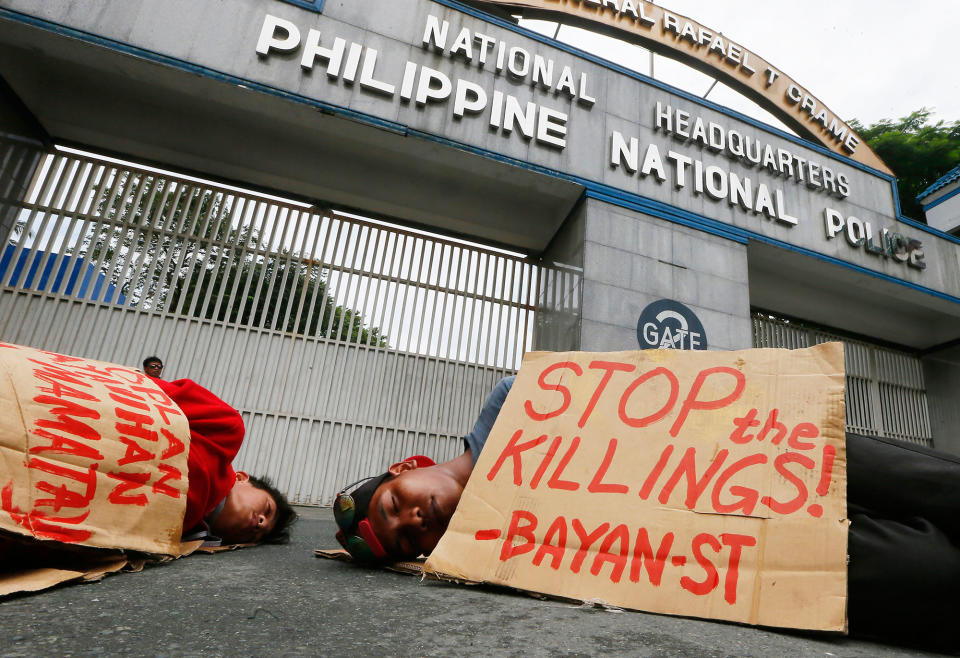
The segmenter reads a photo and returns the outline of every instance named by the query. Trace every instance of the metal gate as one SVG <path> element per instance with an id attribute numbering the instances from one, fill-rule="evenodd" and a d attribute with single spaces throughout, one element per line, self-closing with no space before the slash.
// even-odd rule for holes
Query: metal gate
<path id="1" fill-rule="evenodd" d="M 532 339 L 538 271 L 533 263 L 515 255 L 412 231 L 338 211 L 61 149 L 47 157 L 0 253 L 0 340 L 135 366 L 153 353 L 165 360 L 165 378 L 193 378 L 241 410 L 248 434 L 235 465 L 242 469 L 270 476 L 295 504 L 330 504 L 339 486 L 412 454 L 424 453 L 443 460 L 462 452 L 461 436 L 469 429 L 487 392 L 501 376 L 515 372 Z"/>
<path id="2" fill-rule="evenodd" d="M 783 347 L 792 349 L 806 347 L 829 341 L 841 341 L 844 345 L 846 373 L 846 421 L 848 430 L 860 434 L 900 439 L 932 447 L 932 439 L 922 366 L 919 358 L 908 353 L 841 336 L 821 329 L 755 311 L 752 317 L 754 347 Z"/>

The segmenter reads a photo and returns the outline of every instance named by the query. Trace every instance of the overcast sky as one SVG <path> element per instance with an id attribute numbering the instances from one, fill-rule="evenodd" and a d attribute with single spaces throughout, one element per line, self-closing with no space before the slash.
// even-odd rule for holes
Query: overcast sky
<path id="1" fill-rule="evenodd" d="M 957 72 L 960 17 L 960 0 L 916 0 L 910 4 L 899 0 L 805 0 L 796 3 L 779 0 L 655 0 L 655 4 L 695 20 L 750 49 L 811 91 L 836 114 L 845 119 L 856 118 L 868 124 L 883 118 L 898 118 L 924 106 L 935 109 L 935 119 L 960 120 L 960 76 Z M 688 77 L 671 82 L 669 64 L 655 64 L 655 75 L 702 96 L 712 83 L 708 78 Z M 741 109 L 725 90 L 717 87 L 708 98 Z M 573 30 L 564 27 L 561 40 L 577 41 Z M 637 69 L 647 73 L 645 63 Z"/>

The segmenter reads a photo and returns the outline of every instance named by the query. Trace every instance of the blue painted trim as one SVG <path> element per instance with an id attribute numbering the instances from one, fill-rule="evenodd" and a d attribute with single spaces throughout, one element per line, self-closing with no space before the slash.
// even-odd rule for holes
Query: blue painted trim
<path id="1" fill-rule="evenodd" d="M 565 180 L 583 186 L 587 197 L 600 199 L 659 217 L 728 239 L 745 244 L 748 236 L 737 227 L 642 196 L 626 192 L 614 187 L 588 179 L 555 170 L 443 137 L 413 129 L 409 129 L 408 135 L 436 143 L 454 147 L 459 150 L 555 178 Z"/>
<path id="2" fill-rule="evenodd" d="M 933 201 L 929 203 L 922 206 L 922 208 L 925 212 L 932 208 L 957 195 L 960 194 L 960 187 L 957 188 Z"/>
<path id="3" fill-rule="evenodd" d="M 840 259 L 722 222 L 651 199 L 600 183 L 555 171 L 514 158 L 495 153 L 427 133 L 411 129 L 409 135 L 457 148 L 461 150 L 533 171 L 579 184 L 585 187 L 585 196 L 680 224 L 742 244 L 747 244 L 751 241 L 761 242 L 843 267 L 949 301 L 960 304 L 960 298 Z M 899 220 L 925 231 L 950 238 L 954 243 L 960 240 L 904 217 L 899 216 Z"/>
<path id="4" fill-rule="evenodd" d="M 894 215 L 898 218 L 901 214 L 901 207 L 900 202 L 898 185 L 896 179 L 892 179 L 890 182 L 894 203 Z"/>
<path id="5" fill-rule="evenodd" d="M 432 1 L 517 33 L 557 49 L 574 55 L 672 94 L 680 96 L 689 101 L 719 112 L 727 116 L 754 126 L 856 168 L 887 180 L 895 180 L 894 176 L 874 169 L 857 161 L 834 152 L 814 142 L 809 141 L 731 109 L 621 66 L 611 61 L 527 29 L 454 0 L 432 0 Z"/>
<path id="6" fill-rule="evenodd" d="M 761 242 L 832 264 L 840 266 L 949 301 L 960 304 L 960 298 L 837 258 L 807 248 L 801 247 L 742 228 L 722 223 L 691 213 L 636 195 L 629 195 L 618 190 L 616 194 L 605 194 L 589 189 L 586 195 L 612 204 L 650 214 L 672 222 L 692 227 L 745 245 L 751 241 Z M 710 224 L 719 224 L 724 230 L 712 230 L 688 218 L 704 219 Z"/>
<path id="7" fill-rule="evenodd" d="M 923 199 L 945 186 L 960 178 L 960 165 L 957 165 L 923 191 L 915 198 L 918 203 Z"/>
<path id="8" fill-rule="evenodd" d="M 312 106 L 336 116 L 346 117 L 401 134 L 422 138 L 553 177 L 577 183 L 585 187 L 589 195 L 623 207 L 640 211 L 741 243 L 756 240 L 838 265 L 959 304 L 958 298 L 839 259 L 764 236 L 600 183 L 410 128 L 404 125 L 241 78 L 181 60 L 6 9 L 0 7 L 0 17 L 33 26 L 66 36 L 231 84 L 240 85 L 277 97 Z M 827 150 L 705 101 L 651 80 L 654 85 L 767 130 L 771 130 L 806 147 L 812 147 L 837 160 L 848 160 Z M 463 6 L 453 0 L 432 0 L 474 15 L 483 20 L 492 21 L 524 34 L 528 31 Z M 900 221 L 956 242 L 960 240 L 903 217 L 897 217 Z M 849 160 L 851 165 L 892 181 L 891 177 Z M 620 70 L 616 65 L 583 53 L 587 59 Z M 641 80 L 650 81 L 645 76 L 622 70 L 626 74 Z M 528 33 L 531 37 L 549 43 L 545 36 Z M 563 47 L 570 52 L 581 56 L 575 48 Z"/>
<path id="9" fill-rule="evenodd" d="M 894 197 L 896 216 L 897 221 L 905 224 L 919 230 L 956 244 L 960 244 L 960 239 L 950 234 L 934 228 L 900 214 L 900 209 L 899 192 L 896 180 L 891 182 Z M 926 206 L 923 210 L 926 211 Z"/>
<path id="10" fill-rule="evenodd" d="M 960 298 L 877 271 L 805 248 L 792 245 L 766 236 L 755 234 L 751 239 L 814 258 L 821 261 L 840 266 L 892 283 L 901 285 L 913 290 L 931 295 L 938 298 L 955 303 L 960 305 Z"/>
<path id="11" fill-rule="evenodd" d="M 728 225 L 715 226 L 718 222 L 697 214 L 687 212 L 672 206 L 641 196 L 636 196 L 632 199 L 617 195 L 608 194 L 598 190 L 589 189 L 586 194 L 587 197 L 660 218 L 673 223 L 689 227 L 699 231 L 721 237 L 737 243 L 746 245 L 749 241 L 749 233 Z"/>
<path id="12" fill-rule="evenodd" d="M 908 217 L 900 215 L 897 218 L 899 222 L 906 224 L 916 229 L 935 236 L 944 240 L 960 245 L 960 238 L 957 237 L 925 224 L 916 221 Z"/>
<path id="13" fill-rule="evenodd" d="M 402 134 L 406 134 L 407 130 L 405 125 L 287 91 L 268 85 L 225 73 L 180 59 L 158 53 L 41 19 L 0 7 L 0 17 L 49 31 L 64 36 L 107 48 L 153 62 L 161 64 L 237 86 L 241 86 L 271 95 L 314 107 L 328 113 L 353 119 Z"/>
<path id="14" fill-rule="evenodd" d="M 322 13 L 324 6 L 325 0 L 280 0 L 280 1 L 313 11 L 317 13 Z"/>

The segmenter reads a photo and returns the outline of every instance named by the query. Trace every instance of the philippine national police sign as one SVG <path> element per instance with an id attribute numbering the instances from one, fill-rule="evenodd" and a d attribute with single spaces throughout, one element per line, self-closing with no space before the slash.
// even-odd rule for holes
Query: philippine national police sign
<path id="1" fill-rule="evenodd" d="M 648 305 L 642 312 L 639 318 L 637 328 L 638 343 L 642 349 L 661 349 L 706 350 L 708 346 L 707 336 L 701 322 L 694 312 L 686 306 L 674 300 L 662 299 Z"/>

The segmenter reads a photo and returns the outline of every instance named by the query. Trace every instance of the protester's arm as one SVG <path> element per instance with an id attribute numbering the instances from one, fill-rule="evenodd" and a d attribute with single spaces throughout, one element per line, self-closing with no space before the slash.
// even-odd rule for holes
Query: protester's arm
<path id="1" fill-rule="evenodd" d="M 214 394 L 190 380 L 163 381 L 154 379 L 155 383 L 174 400 L 189 422 L 191 441 L 188 458 L 189 468 L 189 485 L 187 509 L 184 521 L 184 530 L 189 531 L 226 496 L 236 481 L 232 463 L 241 446 L 244 436 L 243 421 L 238 412 Z"/>

